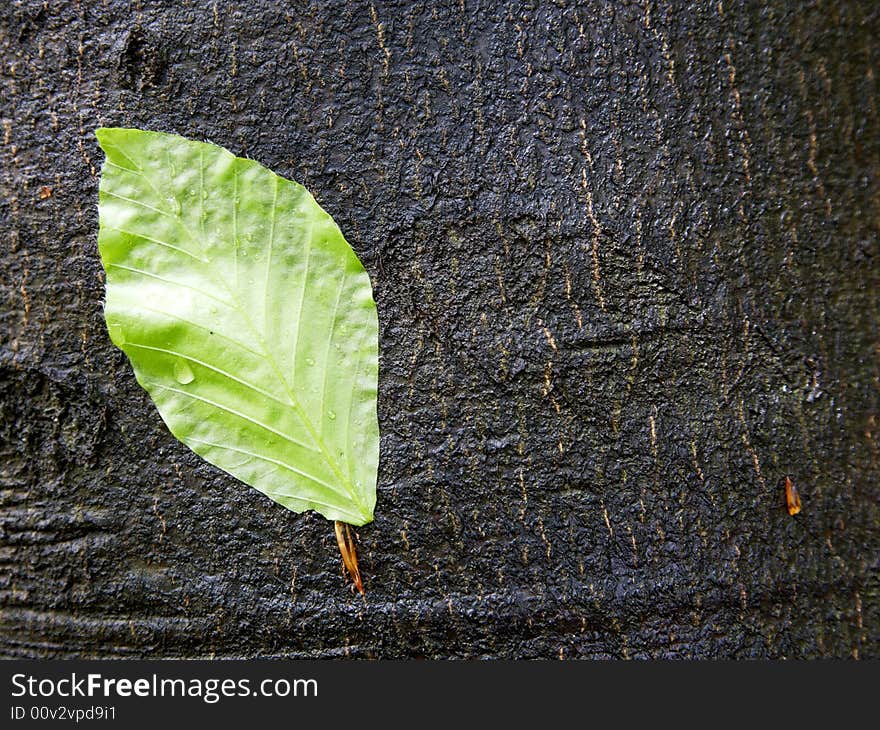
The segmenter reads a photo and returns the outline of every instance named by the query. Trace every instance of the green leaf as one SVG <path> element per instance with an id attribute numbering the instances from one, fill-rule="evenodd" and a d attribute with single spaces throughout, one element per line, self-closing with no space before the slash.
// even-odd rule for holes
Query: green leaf
<path id="1" fill-rule="evenodd" d="M 334 222 L 303 186 L 278 176 L 252 160 L 238 158 L 222 148 L 173 135 L 130 129 L 104 128 L 95 132 L 106 155 L 99 191 L 99 248 L 107 280 L 105 316 L 112 341 L 129 357 L 138 382 L 149 392 L 170 432 L 203 458 L 296 512 L 313 509 L 330 519 L 361 525 L 373 520 L 379 441 L 377 414 L 378 335 L 377 314 L 368 275 Z"/>

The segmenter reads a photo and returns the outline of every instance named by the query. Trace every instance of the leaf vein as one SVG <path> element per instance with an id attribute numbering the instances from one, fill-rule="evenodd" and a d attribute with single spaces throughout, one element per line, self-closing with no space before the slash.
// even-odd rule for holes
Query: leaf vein
<path id="1" fill-rule="evenodd" d="M 105 195 L 122 200 L 138 207 L 151 210 L 159 214 L 173 219 L 177 219 L 177 216 L 169 212 L 135 199 L 129 198 L 105 189 L 100 192 Z"/>
<path id="2" fill-rule="evenodd" d="M 291 407 L 293 404 L 288 401 L 280 399 L 275 395 L 243 379 L 239 378 L 220 368 L 204 361 L 176 350 L 157 347 L 135 342 L 126 341 L 125 346 L 130 346 L 163 353 L 183 358 L 213 371 L 250 389 L 284 406 Z"/>
<path id="3" fill-rule="evenodd" d="M 213 334 L 264 360 L 267 359 L 264 352 L 254 350 L 248 347 L 241 342 L 212 329 L 202 324 L 198 323 L 176 314 L 174 314 L 139 303 L 133 303 L 134 307 L 179 321 L 190 326 Z"/>
<path id="4" fill-rule="evenodd" d="M 109 267 L 116 268 L 153 278 L 168 284 L 192 290 L 225 306 L 234 311 L 239 312 L 238 307 L 198 287 L 186 283 L 171 279 L 162 276 L 136 267 L 132 267 L 120 264 L 110 263 Z"/>
<path id="5" fill-rule="evenodd" d="M 207 446 L 242 454 L 259 460 L 274 464 L 289 471 L 316 483 L 328 489 L 333 493 L 348 498 L 347 494 L 339 492 L 337 488 L 313 475 L 302 470 L 298 469 L 287 463 L 258 453 L 236 447 L 203 440 L 195 437 L 188 437 L 188 440 Z M 285 495 L 293 498 L 300 499 L 291 495 Z"/>
<path id="6" fill-rule="evenodd" d="M 164 385 L 160 383 L 151 382 L 147 384 L 152 387 L 157 387 L 163 390 L 171 391 L 192 399 L 200 401 L 238 417 L 256 426 L 272 433 L 288 441 L 293 444 L 314 452 L 318 451 L 312 446 L 304 443 L 268 425 L 249 415 L 218 402 L 180 389 Z"/>

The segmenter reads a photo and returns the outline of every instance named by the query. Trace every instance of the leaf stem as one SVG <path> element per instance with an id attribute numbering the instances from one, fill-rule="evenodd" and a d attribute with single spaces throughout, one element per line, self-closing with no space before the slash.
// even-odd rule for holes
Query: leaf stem
<path id="1" fill-rule="evenodd" d="M 357 590 L 363 595 L 365 594 L 358 565 L 355 542 L 352 536 L 349 524 L 338 520 L 334 522 L 335 532 L 343 563 L 351 577 Z"/>

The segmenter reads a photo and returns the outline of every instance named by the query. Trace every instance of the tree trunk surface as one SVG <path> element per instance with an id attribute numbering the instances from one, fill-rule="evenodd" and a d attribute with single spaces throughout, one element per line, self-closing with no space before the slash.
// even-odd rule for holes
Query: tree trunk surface
<path id="1" fill-rule="evenodd" d="M 0 320 L 0 655 L 7 657 L 880 657 L 880 306 L 880 8 L 873 2 L 820 3 L 795 10 L 789 2 L 523 3 L 285 3 L 263 0 L 174 3 L 83 0 L 20 0 L 0 7 L 0 217 L 3 239 Z M 212 141 L 306 185 L 338 223 L 372 276 L 379 313 L 381 461 L 375 522 L 357 530 L 366 596 L 355 594 L 342 570 L 332 524 L 313 513 L 295 515 L 203 461 L 170 435 L 122 353 L 110 344 L 102 316 L 103 280 L 97 249 L 98 126 L 134 126 Z M 790 474 L 804 507 L 790 517 L 782 481 Z"/>

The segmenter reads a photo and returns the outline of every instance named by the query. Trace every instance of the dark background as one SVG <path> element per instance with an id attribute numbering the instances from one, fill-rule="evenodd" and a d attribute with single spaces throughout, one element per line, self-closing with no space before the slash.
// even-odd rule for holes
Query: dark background
<path id="1" fill-rule="evenodd" d="M 880 657 L 880 402 L 880 230 L 880 9 L 875 2 L 665 3 L 422 3 L 147 2 L 24 0 L 0 6 L 0 488 L 0 655 L 7 657 Z M 121 353 L 110 344 L 102 317 L 102 273 L 96 247 L 99 151 L 92 132 L 99 125 L 139 126 L 213 141 L 307 185 L 340 226 L 370 272 L 379 309 L 381 461 L 376 521 L 358 531 L 367 597 L 355 595 L 342 571 L 331 524 L 315 514 L 295 515 L 205 463 L 170 436 Z M 790 473 L 804 498 L 801 515 L 788 516 L 780 480 Z"/>

